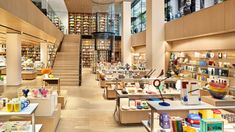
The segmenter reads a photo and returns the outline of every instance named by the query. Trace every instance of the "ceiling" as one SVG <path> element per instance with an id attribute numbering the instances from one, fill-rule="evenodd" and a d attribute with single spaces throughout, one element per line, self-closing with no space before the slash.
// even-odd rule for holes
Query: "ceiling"
<path id="1" fill-rule="evenodd" d="M 93 5 L 92 0 L 64 0 L 68 10 L 68 12 L 73 13 L 92 13 L 92 7 L 94 4 Z M 116 6 L 121 2 L 124 0 L 114 0 L 116 4 Z M 120 10 L 116 10 L 117 8 L 115 7 L 116 9 L 115 9 L 116 12 L 120 12 Z"/>

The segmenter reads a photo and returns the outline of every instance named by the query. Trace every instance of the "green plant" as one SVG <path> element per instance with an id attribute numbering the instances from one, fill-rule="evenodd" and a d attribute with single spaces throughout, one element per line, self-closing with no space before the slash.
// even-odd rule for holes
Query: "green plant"
<path id="1" fill-rule="evenodd" d="M 0 77 L 0 81 L 4 81 L 4 78 L 1 74 Z"/>

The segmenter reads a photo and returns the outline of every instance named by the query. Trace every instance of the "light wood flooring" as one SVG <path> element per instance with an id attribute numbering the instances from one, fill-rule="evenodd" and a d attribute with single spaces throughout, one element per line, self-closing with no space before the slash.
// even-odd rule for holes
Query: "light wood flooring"
<path id="1" fill-rule="evenodd" d="M 90 70 L 84 70 L 83 75 L 83 79 L 82 86 L 78 87 L 74 86 L 65 86 L 60 88 L 68 90 L 68 98 L 66 106 L 62 111 L 61 119 L 59 123 L 57 128 L 57 132 L 144 132 L 146 131 L 142 125 L 120 125 L 114 120 L 113 115 L 114 110 L 115 106 L 115 100 L 105 100 L 102 95 L 103 93 L 103 89 L 99 88 L 98 83 L 95 79 L 95 74 L 91 74 Z M 17 93 L 16 91 L 17 87 L 5 87 L 3 95 L 8 96 L 14 97 Z M 32 81 L 24 81 L 23 86 L 39 86 L 43 84 L 39 76 L 36 80 Z"/>

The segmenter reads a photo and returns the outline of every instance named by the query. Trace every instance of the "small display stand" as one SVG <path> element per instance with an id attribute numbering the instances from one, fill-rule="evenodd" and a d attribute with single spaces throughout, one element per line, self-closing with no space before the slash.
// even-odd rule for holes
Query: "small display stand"
<path id="1" fill-rule="evenodd" d="M 58 103 L 60 103 L 62 108 L 64 108 L 66 104 L 67 100 L 67 90 L 61 90 L 60 87 L 60 78 L 43 78 L 44 85 L 46 86 L 57 85 L 58 100 Z"/>
<path id="2" fill-rule="evenodd" d="M 44 85 L 47 86 L 53 85 L 57 85 L 57 90 L 59 96 L 60 94 L 60 90 L 61 92 L 60 87 L 60 78 L 43 78 Z"/>
<path id="3" fill-rule="evenodd" d="M 38 106 L 38 104 L 36 103 L 30 103 L 32 104 L 28 104 L 30 105 L 21 111 L 19 112 L 10 112 L 0 111 L 0 116 L 31 116 L 32 126 L 31 125 L 32 131 L 33 132 L 39 132 L 42 126 L 41 124 L 35 124 L 35 112 Z"/>
<path id="4" fill-rule="evenodd" d="M 216 99 L 210 96 L 203 96 L 201 97 L 202 101 L 203 101 L 209 104 L 216 106 L 235 106 L 235 99 L 234 99 L 227 97 L 226 97 L 222 99 Z"/>

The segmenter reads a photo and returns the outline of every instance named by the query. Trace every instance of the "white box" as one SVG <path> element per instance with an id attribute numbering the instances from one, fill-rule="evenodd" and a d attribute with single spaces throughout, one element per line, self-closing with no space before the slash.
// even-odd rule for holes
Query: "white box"
<path id="1" fill-rule="evenodd" d="M 29 97 L 30 103 L 37 103 L 39 104 L 35 112 L 35 116 L 52 116 L 52 115 L 55 110 L 56 105 L 55 104 L 55 98 L 58 98 L 54 96 L 56 95 L 49 95 L 45 98 L 43 97 L 41 98 Z"/>

